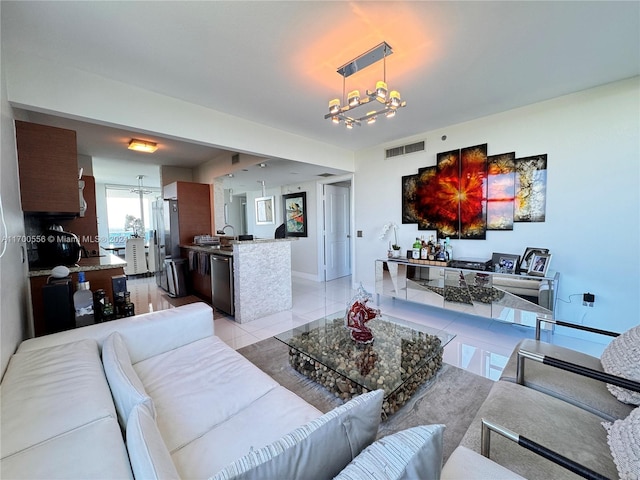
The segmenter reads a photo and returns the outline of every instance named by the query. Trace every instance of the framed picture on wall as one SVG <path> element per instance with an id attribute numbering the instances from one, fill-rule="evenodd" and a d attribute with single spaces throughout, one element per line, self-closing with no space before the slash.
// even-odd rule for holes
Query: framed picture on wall
<path id="1" fill-rule="evenodd" d="M 306 196 L 306 192 L 298 192 L 300 193 L 295 193 L 283 195 L 283 206 L 285 229 L 286 236 L 297 237 L 307 237 L 307 219 Z"/>
<path id="2" fill-rule="evenodd" d="M 257 225 L 275 224 L 274 205 L 274 196 L 268 196 L 266 197 L 259 197 L 255 199 L 256 221 Z"/>

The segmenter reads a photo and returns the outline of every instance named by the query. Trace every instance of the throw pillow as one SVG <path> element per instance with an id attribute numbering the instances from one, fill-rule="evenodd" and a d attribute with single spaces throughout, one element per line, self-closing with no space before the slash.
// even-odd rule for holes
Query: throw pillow
<path id="1" fill-rule="evenodd" d="M 442 467 L 442 437 L 445 425 L 426 425 L 410 428 L 382 438 L 368 447 L 361 453 L 339 474 L 334 479 L 339 480 L 369 480 L 376 478 L 388 480 L 429 479 L 439 480 Z"/>
<path id="2" fill-rule="evenodd" d="M 602 423 L 608 433 L 607 440 L 621 480 L 628 480 L 640 478 L 640 434 L 640 408 L 635 408 L 626 419 L 616 421 L 612 423 L 606 422 Z"/>
<path id="3" fill-rule="evenodd" d="M 104 341 L 102 349 L 102 359 L 105 372 L 113 398 L 121 427 L 125 430 L 130 412 L 137 404 L 147 403 L 155 419 L 155 408 L 151 399 L 147 394 L 141 381 L 132 366 L 127 348 L 119 332 L 114 332 Z"/>
<path id="4" fill-rule="evenodd" d="M 640 324 L 614 338 L 604 350 L 600 360 L 605 372 L 611 374 L 633 380 L 640 381 Z M 640 392 L 635 392 L 613 385 L 607 385 L 610 392 L 619 400 L 626 403 L 640 406 Z"/>
<path id="5" fill-rule="evenodd" d="M 152 480 L 179 479 L 179 475 L 158 429 L 153 415 L 148 404 L 143 403 L 134 407 L 130 413 L 126 428 L 126 445 L 135 478 Z"/>
<path id="6" fill-rule="evenodd" d="M 331 479 L 336 475 L 367 446 L 375 440 L 380 420 L 384 390 L 377 390 L 359 396 L 302 426 L 269 445 L 250 452 L 214 475 L 213 480 L 251 480 L 274 479 Z"/>

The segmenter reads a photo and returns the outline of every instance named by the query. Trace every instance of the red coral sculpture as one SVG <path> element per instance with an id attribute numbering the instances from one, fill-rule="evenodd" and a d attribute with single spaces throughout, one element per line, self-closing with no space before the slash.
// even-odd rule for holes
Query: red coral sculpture
<path id="1" fill-rule="evenodd" d="M 373 334 L 369 328 L 364 324 L 381 314 L 379 309 L 368 307 L 367 303 L 370 299 L 370 296 L 363 288 L 361 284 L 352 304 L 347 312 L 346 319 L 346 325 L 350 330 L 350 336 L 356 343 L 365 344 L 373 342 Z"/>

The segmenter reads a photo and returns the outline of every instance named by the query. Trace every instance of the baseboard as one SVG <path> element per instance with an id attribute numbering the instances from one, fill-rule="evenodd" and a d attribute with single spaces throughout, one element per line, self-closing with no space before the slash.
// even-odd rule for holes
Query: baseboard
<path id="1" fill-rule="evenodd" d="M 291 272 L 292 277 L 300 278 L 305 279 L 312 281 L 320 282 L 324 281 L 319 277 L 319 275 L 295 271 Z"/>

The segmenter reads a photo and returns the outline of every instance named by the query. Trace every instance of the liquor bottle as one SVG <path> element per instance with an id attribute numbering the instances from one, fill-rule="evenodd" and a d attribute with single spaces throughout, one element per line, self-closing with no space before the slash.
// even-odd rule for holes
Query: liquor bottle
<path id="1" fill-rule="evenodd" d="M 85 277 L 85 272 L 78 272 L 78 280 L 77 289 L 73 296 L 74 307 L 75 311 L 75 320 L 76 326 L 83 326 L 88 325 L 94 322 L 93 295 L 90 289 L 90 284 Z"/>

